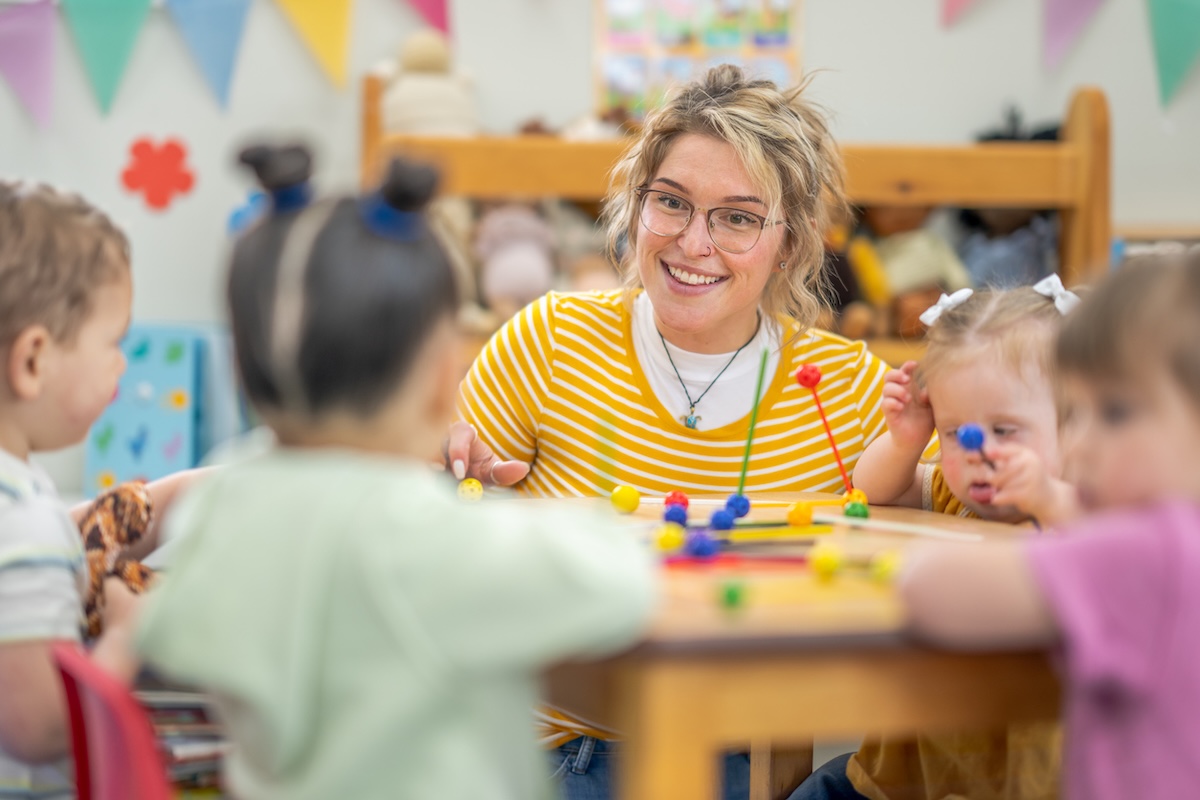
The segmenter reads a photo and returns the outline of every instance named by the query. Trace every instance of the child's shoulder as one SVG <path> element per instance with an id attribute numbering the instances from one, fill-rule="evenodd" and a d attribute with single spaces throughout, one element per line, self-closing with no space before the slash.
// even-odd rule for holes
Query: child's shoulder
<path id="1" fill-rule="evenodd" d="M 0 451 L 0 548 L 10 556 L 29 559 L 46 558 L 49 551 L 73 555 L 80 551 L 80 538 L 66 508 L 48 477 L 37 467 L 22 462 Z"/>

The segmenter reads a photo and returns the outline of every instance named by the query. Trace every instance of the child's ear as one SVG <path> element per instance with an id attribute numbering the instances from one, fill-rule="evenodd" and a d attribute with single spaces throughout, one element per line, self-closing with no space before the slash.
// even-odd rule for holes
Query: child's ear
<path id="1" fill-rule="evenodd" d="M 46 360 L 54 340 L 48 329 L 41 325 L 33 325 L 20 332 L 7 352 L 6 375 L 10 389 L 18 400 L 32 400 L 37 398 L 40 394 L 46 369 Z"/>

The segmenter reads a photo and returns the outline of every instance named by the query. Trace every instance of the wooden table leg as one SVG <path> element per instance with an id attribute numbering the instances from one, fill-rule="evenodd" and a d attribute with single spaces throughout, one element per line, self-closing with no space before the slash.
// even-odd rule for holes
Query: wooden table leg
<path id="1" fill-rule="evenodd" d="M 623 800 L 665 800 L 669 798 L 717 798 L 719 746 L 711 737 L 706 705 L 703 701 L 706 689 L 694 679 L 695 672 L 687 669 L 677 670 L 671 662 L 634 661 L 622 666 L 620 675 L 622 706 L 618 709 L 623 740 L 617 761 L 618 799 Z"/>

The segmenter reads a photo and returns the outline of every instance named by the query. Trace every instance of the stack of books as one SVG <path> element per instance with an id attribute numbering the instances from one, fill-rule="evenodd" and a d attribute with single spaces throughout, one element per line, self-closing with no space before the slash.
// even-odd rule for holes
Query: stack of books
<path id="1" fill-rule="evenodd" d="M 135 695 L 148 714 L 158 740 L 166 768 L 173 783 L 182 787 L 215 786 L 219 778 L 222 760 L 229 746 L 213 716 L 206 696 L 196 692 L 148 688 L 135 691 Z"/>

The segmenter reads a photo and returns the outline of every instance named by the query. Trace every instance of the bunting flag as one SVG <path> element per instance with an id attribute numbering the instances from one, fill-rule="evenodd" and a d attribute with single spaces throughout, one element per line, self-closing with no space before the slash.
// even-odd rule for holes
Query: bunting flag
<path id="1" fill-rule="evenodd" d="M 448 0 L 408 0 L 413 8 L 432 26 L 449 36 Z"/>
<path id="2" fill-rule="evenodd" d="M 0 12 L 0 75 L 4 76 L 16 96 L 41 129 L 49 127 L 52 109 L 53 67 L 54 51 L 53 39 L 55 11 L 51 0 L 41 0 L 30 4 L 13 6 Z"/>
<path id="3" fill-rule="evenodd" d="M 166 5 L 200 69 L 222 108 L 227 108 L 230 88 L 250 0 L 166 0 Z"/>
<path id="4" fill-rule="evenodd" d="M 1046 66 L 1053 68 L 1058 66 L 1102 4 L 1104 0 L 1043 0 L 1043 60 Z"/>
<path id="5" fill-rule="evenodd" d="M 1160 98 L 1164 106 L 1170 101 L 1195 63 L 1200 49 L 1200 0 L 1147 0 L 1157 66 Z"/>
<path id="6" fill-rule="evenodd" d="M 105 114 L 109 111 L 138 34 L 144 22 L 151 0 L 61 0 L 61 5 L 83 60 L 101 109 Z"/>
<path id="7" fill-rule="evenodd" d="M 943 0 L 942 11 L 942 26 L 949 27 L 953 25 L 967 8 L 973 4 L 974 0 Z"/>
<path id="8" fill-rule="evenodd" d="M 347 77 L 347 58 L 350 22 L 353 0 L 276 0 L 305 44 L 335 85 L 341 87 L 345 85 Z"/>

